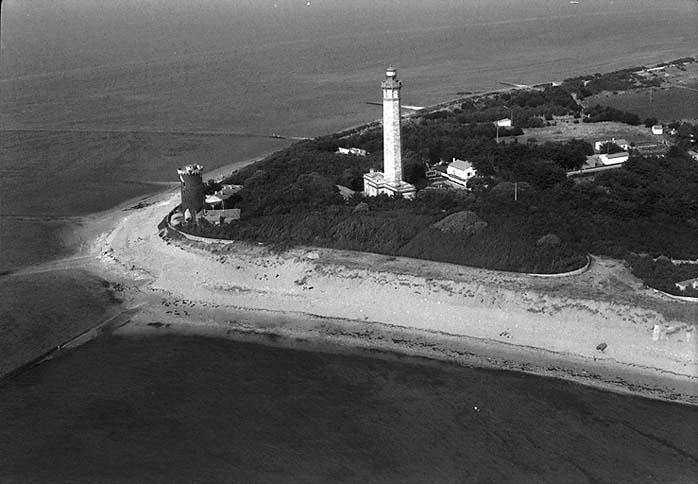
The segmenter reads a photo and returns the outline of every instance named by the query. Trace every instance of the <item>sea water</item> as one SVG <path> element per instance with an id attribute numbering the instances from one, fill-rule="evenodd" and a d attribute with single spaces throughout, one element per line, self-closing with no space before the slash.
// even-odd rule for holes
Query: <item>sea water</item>
<path id="1" fill-rule="evenodd" d="M 605 392 L 562 381 L 515 373 L 467 368 L 410 358 L 351 353 L 313 352 L 198 337 L 172 336 L 110 337 L 93 341 L 55 360 L 0 385 L 2 435 L 0 439 L 0 481 L 21 482 L 115 483 L 119 482 L 410 483 L 693 483 L 698 472 L 698 408 Z"/>
<path id="2" fill-rule="evenodd" d="M 650 63 L 696 54 L 698 14 L 696 2 L 684 0 L 586 0 L 574 5 L 564 1 L 389 0 L 381 1 L 240 1 L 166 2 L 65 0 L 3 1 L 0 50 L 0 271 L 13 271 L 72 252 L 63 235 L 85 215 L 164 188 L 163 183 L 176 182 L 175 167 L 197 161 L 212 169 L 282 147 L 288 143 L 259 135 L 314 136 L 378 118 L 379 84 L 386 66 L 394 63 L 404 84 L 404 103 L 423 106 L 471 92 L 505 87 L 501 82 L 532 83 Z M 436 391 L 418 366 L 382 368 L 366 373 L 354 369 L 363 362 L 347 357 L 333 362 L 335 374 L 356 375 L 355 386 L 337 386 L 335 378 L 299 369 L 303 381 L 289 380 L 273 396 L 259 386 L 245 386 L 250 403 L 234 410 L 248 426 L 264 420 L 255 410 L 258 403 L 296 396 L 295 382 L 303 386 L 298 406 L 276 408 L 274 422 L 296 429 L 305 425 L 319 407 L 346 424 L 332 438 L 347 450 L 324 478 L 378 475 L 408 462 L 416 469 L 459 468 L 475 450 L 443 452 L 436 437 L 420 430 L 401 454 L 393 446 L 368 466 L 373 452 L 357 458 L 361 444 L 351 436 L 371 431 L 364 441 L 390 442 L 390 436 L 421 419 L 423 412 L 408 408 L 410 392 L 450 396 L 451 386 L 463 379 L 462 396 L 469 395 L 468 378 L 479 378 L 504 408 L 522 403 L 526 412 L 491 421 L 481 453 L 515 464 L 532 476 L 541 470 L 555 446 L 540 451 L 544 439 L 561 438 L 554 420 L 543 425 L 541 437 L 524 437 L 550 409 L 546 397 L 572 422 L 561 431 L 579 450 L 619 445 L 634 438 L 643 450 L 628 461 L 651 459 L 651 448 L 677 447 L 672 477 L 695 468 L 694 442 L 665 444 L 655 428 L 673 428 L 686 420 L 685 409 L 670 405 L 618 419 L 645 401 L 598 394 L 559 381 L 544 384 L 568 389 L 574 400 L 510 388 L 504 375 L 472 370 L 472 377 L 448 371 L 435 377 L 449 390 Z M 111 305 L 101 283 L 87 274 L 55 273 L 50 278 L 12 275 L 3 278 L 14 305 L 5 304 L 1 325 L 6 342 L 20 325 L 41 333 L 44 321 L 57 321 L 51 309 L 77 297 L 89 308 L 72 327 L 81 327 L 101 318 L 95 307 Z M 154 339 L 139 343 L 108 340 L 99 355 L 79 352 L 59 364 L 73 369 L 57 371 L 51 364 L 28 376 L 31 386 L 7 384 L 2 392 L 20 400 L 65 384 L 81 369 L 101 366 L 101 359 L 138 353 L 129 344 L 151 345 L 148 354 L 188 353 L 195 342 L 174 342 L 175 350 Z M 216 420 L 230 418 L 226 404 L 208 409 L 208 426 L 191 426 L 187 421 L 197 410 L 195 398 L 180 415 L 173 415 L 157 430 L 176 456 L 176 441 L 199 431 L 212 433 L 199 443 L 210 452 L 193 462 L 194 468 L 217 463 L 214 444 L 224 437 L 215 433 Z M 292 455 L 278 427 L 262 427 L 264 447 L 254 448 L 264 458 L 255 465 L 283 470 L 290 459 L 310 469 L 325 438 L 291 433 L 288 438 L 304 451 Z M 123 376 L 85 370 L 119 394 L 111 406 L 98 399 L 81 399 L 83 408 L 109 416 L 125 400 L 149 389 L 132 385 L 142 372 L 156 389 L 178 377 L 127 364 Z M 144 421 L 120 429 L 112 420 L 86 419 L 82 434 L 61 443 L 68 446 L 66 466 L 86 461 L 81 439 L 103 439 L 107 432 L 144 432 Z M 315 356 L 277 350 L 278 366 L 262 364 L 267 354 L 262 347 L 245 348 L 247 378 L 256 383 L 272 382 L 286 363 Z M 362 385 L 397 378 L 414 386 L 387 394 L 380 402 L 360 398 Z M 191 379 L 205 370 L 197 357 L 177 363 L 181 393 L 195 395 L 202 391 Z M 36 446 L 28 448 L 23 461 L 9 453 L 17 476 L 58 443 L 38 433 Z M 458 449 L 464 442 L 447 423 L 462 410 L 453 402 L 432 430 Z M 4 409 L 3 423 L 26 417 L 28 432 L 45 409 Z M 576 475 L 572 469 L 579 461 L 570 450 L 559 455 L 559 477 Z M 227 367 L 208 362 L 206 384 L 218 386 Z M 322 399 L 327 395 L 351 393 L 357 391 L 352 408 Z M 54 418 L 67 419 L 75 402 L 69 396 Z M 657 423 L 653 429 L 629 430 L 651 414 Z M 125 462 L 144 463 L 152 450 L 139 440 L 143 452 Z M 484 480 L 502 481 L 494 463 L 483 471 Z M 91 392 L 90 383 L 79 380 L 74 388 L 77 396 Z M 244 349 L 228 342 L 219 352 L 236 354 Z M 526 377 L 524 388 L 540 388 L 542 380 Z M 596 413 L 610 405 L 611 416 L 598 421 Z M 420 461 L 420 444 L 434 451 Z M 590 438 L 583 435 L 591 423 L 599 432 Z M 154 413 L 167 403 L 155 397 Z M 602 445 L 598 439 L 602 427 L 608 432 Z M 302 402 L 309 398 L 317 402 L 306 409 Z M 579 466 L 587 472 L 594 458 Z M 76 427 L 61 429 L 68 438 Z M 436 399 L 424 401 L 423 408 L 436 404 Z M 581 411 L 575 399 L 587 402 Z"/>

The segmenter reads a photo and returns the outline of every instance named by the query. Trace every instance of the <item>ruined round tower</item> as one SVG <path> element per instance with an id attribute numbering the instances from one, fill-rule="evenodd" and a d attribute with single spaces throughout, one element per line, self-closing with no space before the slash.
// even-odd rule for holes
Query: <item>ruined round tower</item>
<path id="1" fill-rule="evenodd" d="M 177 169 L 180 181 L 181 197 L 181 207 L 180 209 L 186 220 L 188 220 L 187 211 L 189 211 L 189 216 L 192 222 L 196 222 L 196 214 L 202 210 L 204 204 L 205 198 L 204 186 L 202 176 L 203 166 L 196 164 L 182 167 Z"/>

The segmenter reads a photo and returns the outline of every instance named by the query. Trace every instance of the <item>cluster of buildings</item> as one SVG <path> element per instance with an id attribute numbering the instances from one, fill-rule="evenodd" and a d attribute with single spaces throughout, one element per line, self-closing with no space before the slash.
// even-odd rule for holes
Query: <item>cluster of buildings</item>
<path id="1" fill-rule="evenodd" d="M 414 198 L 417 190 L 415 186 L 404 179 L 402 160 L 401 101 L 400 92 L 403 85 L 397 77 L 397 71 L 391 65 L 386 71 L 385 78 L 381 83 L 383 106 L 382 126 L 383 130 L 383 170 L 372 169 L 363 175 L 363 187 L 365 196 L 377 196 L 383 194 L 391 196 L 399 195 L 405 198 Z M 177 170 L 181 185 L 181 201 L 180 210 L 172 216 L 171 222 L 175 225 L 203 218 L 214 224 L 240 219 L 240 209 L 228 208 L 227 201 L 240 190 L 241 186 L 225 185 L 213 195 L 205 195 L 201 165 L 188 165 Z M 612 138 L 608 140 L 595 141 L 594 148 L 596 153 L 593 158 L 593 166 L 587 168 L 620 166 L 629 159 L 631 149 L 641 154 L 663 154 L 666 150 L 666 143 L 643 143 L 632 146 L 627 140 Z M 442 162 L 428 168 L 426 174 L 431 187 L 446 189 L 468 189 L 468 181 L 477 176 L 476 170 L 469 161 L 453 158 L 451 162 Z M 355 147 L 346 148 L 341 147 L 337 149 L 338 154 L 362 157 L 367 156 L 367 150 Z M 506 118 L 494 122 L 498 129 L 512 127 L 512 119 Z M 660 125 L 651 126 L 652 134 L 663 135 L 665 129 Z M 621 151 L 612 153 L 607 148 L 613 145 L 618 146 Z"/>
<path id="2" fill-rule="evenodd" d="M 594 143 L 595 154 L 593 158 L 595 166 L 607 166 L 620 165 L 628 161 L 631 152 L 641 156 L 658 156 L 666 154 L 668 147 L 665 140 L 634 143 L 630 143 L 624 139 L 618 139 L 612 138 L 609 140 L 601 140 Z M 651 127 L 652 133 L 656 135 L 663 135 L 664 129 L 662 125 L 656 125 Z M 614 145 L 618 147 L 623 151 L 611 153 L 608 147 Z"/>
<path id="3" fill-rule="evenodd" d="M 383 99 L 383 171 L 371 170 L 363 176 L 365 196 L 377 196 L 383 194 L 394 196 L 398 195 L 410 199 L 414 197 L 417 191 L 414 185 L 404 180 L 402 160 L 401 105 L 400 91 L 403 84 L 397 78 L 397 72 L 392 66 L 387 69 L 385 77 L 381 84 Z M 240 210 L 236 208 L 227 208 L 227 201 L 243 187 L 234 185 L 223 185 L 220 190 L 211 195 L 206 195 L 202 176 L 203 166 L 194 163 L 178 169 L 181 194 L 181 203 L 178 210 L 171 215 L 170 223 L 175 226 L 185 223 L 194 223 L 198 220 L 205 219 L 212 223 L 217 224 L 240 219 Z M 434 187 L 443 188 L 466 189 L 468 180 L 476 176 L 476 171 L 470 162 L 454 158 L 450 163 L 441 163 L 430 168 L 426 174 Z M 346 148 L 340 147 L 336 153 L 362 157 L 367 155 L 367 151 L 357 147 Z M 498 127 L 511 127 L 511 119 L 504 119 L 497 122 Z"/>
<path id="4" fill-rule="evenodd" d="M 468 181 L 478 175 L 477 172 L 470 161 L 453 158 L 451 162 L 442 162 L 432 166 L 427 170 L 426 175 L 431 187 L 441 189 L 469 189 L 468 185 Z"/>
<path id="5" fill-rule="evenodd" d="M 625 162 L 629 159 L 629 154 L 630 144 L 624 139 L 617 139 L 613 138 L 610 140 L 595 141 L 594 148 L 595 152 L 598 153 L 598 158 L 601 164 L 605 166 L 621 164 Z M 617 146 L 623 151 L 612 153 L 611 154 L 607 147 L 613 145 Z"/>
<path id="6" fill-rule="evenodd" d="M 383 194 L 394 196 L 399 194 L 406 198 L 413 198 L 416 193 L 416 187 L 404 180 L 402 164 L 401 133 L 401 107 L 400 92 L 402 84 L 397 78 L 397 72 L 391 65 L 386 72 L 386 78 L 381 84 L 383 99 L 383 171 L 373 170 L 363 175 L 364 185 L 364 194 L 368 196 L 377 196 Z M 467 188 L 467 182 L 478 174 L 470 162 L 453 158 L 452 162 L 439 164 L 432 167 L 427 171 L 427 177 L 433 187 L 461 189 Z M 498 122 L 503 126 L 511 126 L 511 119 L 505 119 Z"/>

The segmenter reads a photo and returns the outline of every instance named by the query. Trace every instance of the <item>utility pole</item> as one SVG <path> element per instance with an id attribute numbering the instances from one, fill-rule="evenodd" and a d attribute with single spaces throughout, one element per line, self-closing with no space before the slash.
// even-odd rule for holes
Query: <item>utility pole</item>
<path id="1" fill-rule="evenodd" d="M 514 191 L 514 201 L 517 201 L 518 199 L 518 182 L 515 182 L 514 185 L 515 190 Z"/>

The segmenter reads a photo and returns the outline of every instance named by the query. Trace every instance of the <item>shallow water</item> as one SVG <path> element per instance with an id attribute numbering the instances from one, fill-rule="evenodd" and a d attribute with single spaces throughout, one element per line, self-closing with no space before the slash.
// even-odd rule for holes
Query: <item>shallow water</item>
<path id="1" fill-rule="evenodd" d="M 196 337 L 110 337 L 97 340 L 0 385 L 0 423 L 4 430 L 0 439 L 0 480 L 27 482 L 401 482 L 594 483 L 692 482 L 698 470 L 698 409 L 599 391 L 566 382 L 519 374 L 458 367 L 447 364 L 403 358 L 316 353 Z"/>
<path id="2" fill-rule="evenodd" d="M 17 274 L 0 276 L 0 376 L 52 349 L 87 330 L 108 317 L 109 311 L 115 309 L 117 302 L 105 286 L 105 282 L 91 274 L 80 270 L 53 270 L 45 272 L 21 275 Z"/>
<path id="3" fill-rule="evenodd" d="M 287 146 L 288 141 L 244 136 L 147 133 L 63 132 L 40 132 L 13 131 L 0 133 L 0 251 L 0 271 L 40 262 L 65 253 L 75 248 L 65 247 L 65 232 L 80 221 L 79 216 L 108 209 L 125 201 L 170 187 L 177 187 L 176 168 L 185 164 L 200 163 L 210 170 Z"/>

